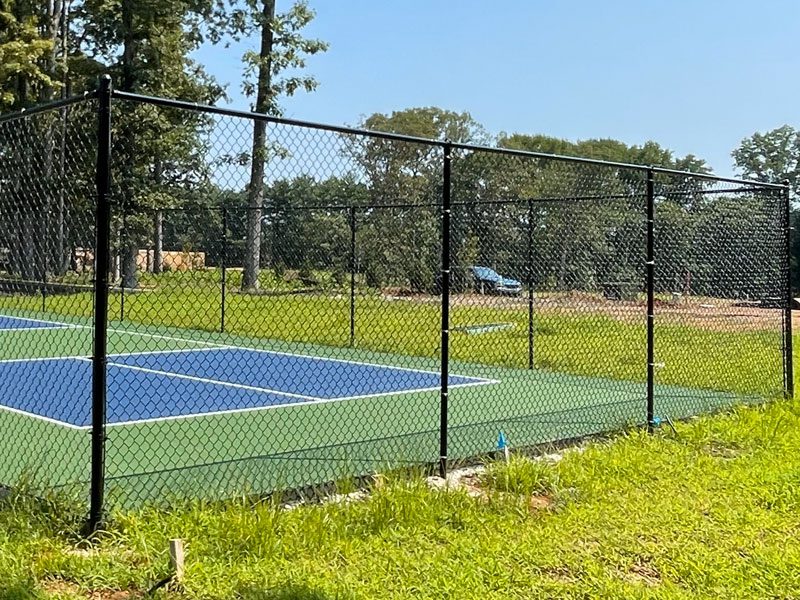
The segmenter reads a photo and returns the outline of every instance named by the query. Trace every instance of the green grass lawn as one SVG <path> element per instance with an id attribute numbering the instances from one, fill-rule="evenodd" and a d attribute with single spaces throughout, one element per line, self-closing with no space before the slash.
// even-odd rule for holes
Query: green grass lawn
<path id="1" fill-rule="evenodd" d="M 650 437 L 639 431 L 591 444 L 582 452 L 569 452 L 559 463 L 542 465 L 517 457 L 509 467 L 496 463 L 480 481 L 481 497 L 474 498 L 461 491 L 432 491 L 416 476 L 390 475 L 365 501 L 315 504 L 284 511 L 273 501 L 233 501 L 221 504 L 194 503 L 113 513 L 106 533 L 91 547 L 78 545 L 76 533 L 84 515 L 83 508 L 56 496 L 35 501 L 21 492 L 0 499 L 0 594 L 4 598 L 137 598 L 168 573 L 167 541 L 174 536 L 186 540 L 187 570 L 182 587 L 158 591 L 154 597 L 212 599 L 456 598 L 460 599 L 585 598 L 789 598 L 800 596 L 800 402 L 779 402 L 677 424 L 677 435 L 667 428 Z M 342 491 L 353 489 L 345 480 Z"/>

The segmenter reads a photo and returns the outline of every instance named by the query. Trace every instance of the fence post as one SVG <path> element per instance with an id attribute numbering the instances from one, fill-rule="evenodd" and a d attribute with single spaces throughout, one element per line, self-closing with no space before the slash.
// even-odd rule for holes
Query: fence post
<path id="1" fill-rule="evenodd" d="M 104 74 L 101 78 L 97 94 L 99 104 L 98 111 L 97 157 L 96 174 L 97 204 L 95 218 L 95 255 L 93 351 L 92 366 L 91 492 L 88 527 L 89 533 L 94 533 L 101 525 L 103 517 L 105 458 L 106 391 L 107 385 L 107 331 L 110 253 L 111 123 L 111 106 L 112 84 L 110 76 Z"/>
<path id="2" fill-rule="evenodd" d="M 786 271 L 785 290 L 786 297 L 784 311 L 784 395 L 788 398 L 793 397 L 794 389 L 792 311 L 793 300 L 791 270 L 792 235 L 791 212 L 791 189 L 788 180 L 784 182 L 784 204 L 783 202 L 785 225 L 785 267 Z"/>
<path id="3" fill-rule="evenodd" d="M 533 291 L 533 269 L 532 265 L 533 257 L 533 200 L 529 199 L 527 203 L 527 254 L 526 258 L 527 264 L 528 307 L 528 367 L 531 371 L 534 367 L 534 325 L 533 302 L 534 298 Z"/>
<path id="4" fill-rule="evenodd" d="M 350 273 L 350 346 L 354 348 L 355 342 L 355 290 L 356 286 L 355 282 L 356 272 L 356 217 L 355 206 L 350 206 L 349 211 L 350 245 L 349 267 Z"/>
<path id="5" fill-rule="evenodd" d="M 225 333 L 226 306 L 226 298 L 227 276 L 226 270 L 227 238 L 228 223 L 227 206 L 222 206 L 222 233 L 221 238 L 222 248 L 220 264 L 221 268 L 221 282 L 220 333 Z"/>
<path id="6" fill-rule="evenodd" d="M 451 272 L 450 239 L 451 205 L 451 177 L 452 147 L 448 142 L 444 147 L 442 200 L 441 271 L 442 312 L 441 319 L 441 382 L 440 405 L 440 445 L 439 468 L 441 477 L 446 477 L 447 473 L 448 451 L 448 427 L 449 341 L 450 276 Z"/>
<path id="7" fill-rule="evenodd" d="M 654 230 L 655 208 L 654 177 L 654 170 L 650 167 L 647 171 L 646 194 L 646 275 L 647 315 L 646 333 L 647 341 L 647 368 L 646 407 L 647 429 L 649 433 L 653 432 L 655 423 L 654 406 L 654 322 L 655 317 L 654 307 L 655 272 L 654 249 Z"/>
<path id="8" fill-rule="evenodd" d="M 121 252 L 121 260 L 124 261 L 126 257 L 128 236 L 127 227 L 127 212 L 123 212 L 122 219 L 122 226 L 120 231 L 119 248 L 119 252 Z M 120 322 L 124 322 L 125 316 L 125 265 L 123 261 L 121 265 L 120 294 L 120 309 L 119 318 Z"/>

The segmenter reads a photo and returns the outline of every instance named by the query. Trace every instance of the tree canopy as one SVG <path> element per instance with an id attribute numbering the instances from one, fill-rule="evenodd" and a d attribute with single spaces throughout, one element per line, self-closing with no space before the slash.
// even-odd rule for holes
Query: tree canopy
<path id="1" fill-rule="evenodd" d="M 189 246 L 207 248 L 211 261 L 220 259 L 221 207 L 229 209 L 230 258 L 244 269 L 243 288 L 254 291 L 260 286 L 259 270 L 329 268 L 340 274 L 348 263 L 348 235 L 357 237 L 359 271 L 371 286 L 405 287 L 417 292 L 435 290 L 441 241 L 442 146 L 332 133 L 324 142 L 286 145 L 288 132 L 271 135 L 265 120 L 246 122 L 231 139 L 221 139 L 217 117 L 135 103 L 118 103 L 114 117 L 115 154 L 114 239 L 119 281 L 126 287 L 137 287 L 137 257 L 142 248 L 153 248 L 152 271 L 160 271 L 162 249 Z M 303 34 L 315 14 L 304 0 L 280 6 L 273 0 L 0 0 L 0 110 L 12 110 L 93 88 L 98 73 L 110 72 L 121 90 L 213 104 L 225 98 L 225 91 L 192 56 L 200 44 L 253 40 L 256 46 L 242 54 L 243 90 L 257 112 L 280 116 L 284 99 L 300 91 L 313 92 L 319 83 L 307 70 L 309 57 L 327 51 L 327 43 Z M 641 170 L 502 155 L 459 149 L 453 155 L 451 249 L 459 270 L 480 263 L 541 285 L 594 289 L 606 282 L 637 280 L 642 269 L 640 200 L 644 184 Z M 703 159 L 693 155 L 680 156 L 651 139 L 633 145 L 614 139 L 567 140 L 524 132 L 491 134 L 469 113 L 428 106 L 370 114 L 358 123 L 363 128 L 424 138 L 706 173 L 711 170 Z M 42 119 L 38 130 L 26 132 L 38 160 L 28 160 L 8 143 L 2 149 L 29 179 L 36 170 L 46 173 L 34 189 L 15 188 L 7 202 L 28 206 L 23 238 L 11 242 L 17 255 L 36 254 L 35 240 L 50 238 L 37 214 L 53 214 L 59 239 L 44 262 L 24 274 L 63 275 L 70 253 L 88 234 L 68 216 L 87 208 L 86 199 L 54 192 L 56 181 L 75 160 L 67 154 L 72 121 L 64 110 L 58 127 Z M 733 197 L 709 192 L 700 180 L 684 180 L 678 192 L 658 196 L 659 235 L 671 236 L 661 249 L 671 257 L 658 267 L 667 287 L 680 287 L 690 274 L 698 286 L 719 276 L 721 255 L 701 260 L 693 247 L 712 239 L 721 249 L 727 239 L 712 228 L 722 222 L 729 231 L 744 231 L 748 215 L 735 215 Z M 745 139 L 732 155 L 741 174 L 761 181 L 790 180 L 796 189 L 800 182 L 800 133 L 788 125 Z M 165 216 L 167 211 L 191 207 L 196 217 Z M 747 197 L 738 204 L 757 213 L 760 199 Z M 725 294 L 747 294 L 747 284 L 736 285 Z M 236 176 L 220 176 L 222 168 L 239 166 Z M 528 248 L 530 230 L 536 230 L 534 247 Z M 467 285 L 455 272 L 455 287 Z M 551 201 L 528 206 L 531 198 Z M 750 246 L 737 249 L 740 253 L 755 252 Z M 338 166 L 328 172 L 325 161 Z"/>

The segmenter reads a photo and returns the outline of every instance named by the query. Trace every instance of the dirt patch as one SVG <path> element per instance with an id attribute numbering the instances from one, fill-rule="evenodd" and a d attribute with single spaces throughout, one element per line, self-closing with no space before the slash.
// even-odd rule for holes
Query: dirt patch
<path id="1" fill-rule="evenodd" d="M 143 594 L 127 590 L 98 590 L 86 591 L 76 584 L 62 579 L 49 579 L 41 582 L 40 586 L 45 593 L 52 594 L 71 595 L 85 598 L 88 600 L 132 600 L 141 598 Z"/>
<path id="2" fill-rule="evenodd" d="M 629 583 L 651 587 L 659 586 L 662 580 L 660 573 L 648 559 L 638 558 L 626 572 L 622 573 L 622 578 Z"/>
<path id="3" fill-rule="evenodd" d="M 728 445 L 718 442 L 712 442 L 703 447 L 706 453 L 714 457 L 724 459 L 734 459 L 741 455 L 742 451 L 741 449 L 733 445 Z"/>
<path id="4" fill-rule="evenodd" d="M 568 567 L 562 566 L 549 566 L 541 569 L 541 574 L 559 583 L 570 584 L 578 582 L 580 578 L 574 574 L 572 572 Z"/>
<path id="5" fill-rule="evenodd" d="M 531 511 L 532 512 L 536 512 L 549 509 L 553 507 L 554 502 L 552 497 L 544 495 L 532 495 L 529 500 L 528 505 Z"/>
<path id="6" fill-rule="evenodd" d="M 694 296 L 672 299 L 656 298 L 656 325 L 677 325 L 690 326 L 711 331 L 745 332 L 766 330 L 779 331 L 783 314 L 781 309 L 750 306 L 736 306 L 737 300 Z M 644 297 L 634 300 L 610 300 L 599 294 L 584 292 L 564 292 L 560 293 L 537 293 L 534 298 L 534 313 L 538 315 L 567 315 L 585 317 L 593 315 L 599 315 L 627 323 L 639 323 L 644 327 L 646 320 L 646 303 Z M 451 296 L 451 308 L 484 308 L 490 310 L 527 311 L 527 296 L 514 297 L 494 296 L 470 293 L 466 294 L 455 294 Z M 403 295 L 389 294 L 386 299 L 401 300 L 423 304 L 442 302 L 440 297 L 423 294 Z M 793 323 L 800 327 L 800 310 L 793 313 Z"/>

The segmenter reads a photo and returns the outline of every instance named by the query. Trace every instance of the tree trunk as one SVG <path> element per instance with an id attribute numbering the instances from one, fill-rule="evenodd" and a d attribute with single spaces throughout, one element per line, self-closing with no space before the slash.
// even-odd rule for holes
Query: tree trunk
<path id="1" fill-rule="evenodd" d="M 153 251 L 151 272 L 155 274 L 162 274 L 163 266 L 163 212 L 160 207 L 155 212 L 153 216 Z M 157 192 L 160 192 L 163 182 L 163 161 L 157 156 L 154 160 L 153 179 L 154 187 Z"/>
<path id="2" fill-rule="evenodd" d="M 129 289 L 135 289 L 138 287 L 137 268 L 138 248 L 136 244 L 128 240 L 122 248 L 122 287 Z"/>
<path id="3" fill-rule="evenodd" d="M 134 92 L 136 87 L 134 64 L 136 45 L 135 33 L 133 28 L 134 0 L 121 0 L 121 15 L 123 44 L 120 89 L 127 92 Z M 132 192 L 134 187 L 130 182 L 132 178 L 133 166 L 135 159 L 135 149 L 131 135 L 123 132 L 120 136 L 120 160 L 123 221 L 126 217 L 133 204 Z M 137 265 L 138 245 L 135 238 L 127 224 L 123 224 L 120 257 L 121 283 L 124 288 L 133 289 L 138 288 Z"/>
<path id="4" fill-rule="evenodd" d="M 259 286 L 259 276 L 261 257 L 262 211 L 264 196 L 264 180 L 266 157 L 266 122 L 256 120 L 253 125 L 253 138 L 251 171 L 248 189 L 248 200 L 246 242 L 242 285 L 244 289 L 257 290 Z M 268 111 L 271 89 L 271 57 L 273 42 L 272 23 L 275 17 L 275 0 L 263 0 L 261 30 L 260 65 L 259 63 L 256 100 L 254 108 L 255 112 L 262 113 Z"/>
<path id="5" fill-rule="evenodd" d="M 63 276 L 70 268 L 70 258 L 71 254 L 68 244 L 68 213 L 64 180 L 66 176 L 66 160 L 68 120 L 69 112 L 67 108 L 61 108 L 60 113 L 60 137 L 58 167 L 57 177 L 59 182 L 56 212 L 56 240 L 52 265 L 56 275 Z M 68 44 L 69 26 L 67 20 L 67 1 L 60 1 L 60 29 L 59 33 L 60 43 L 62 86 L 60 95 L 62 99 L 69 97 L 71 93 L 68 69 Z"/>
<path id="6" fill-rule="evenodd" d="M 152 269 L 152 274 L 158 274 L 162 273 L 163 259 L 163 211 L 157 210 L 154 215 L 153 226 L 153 246 Z"/>

